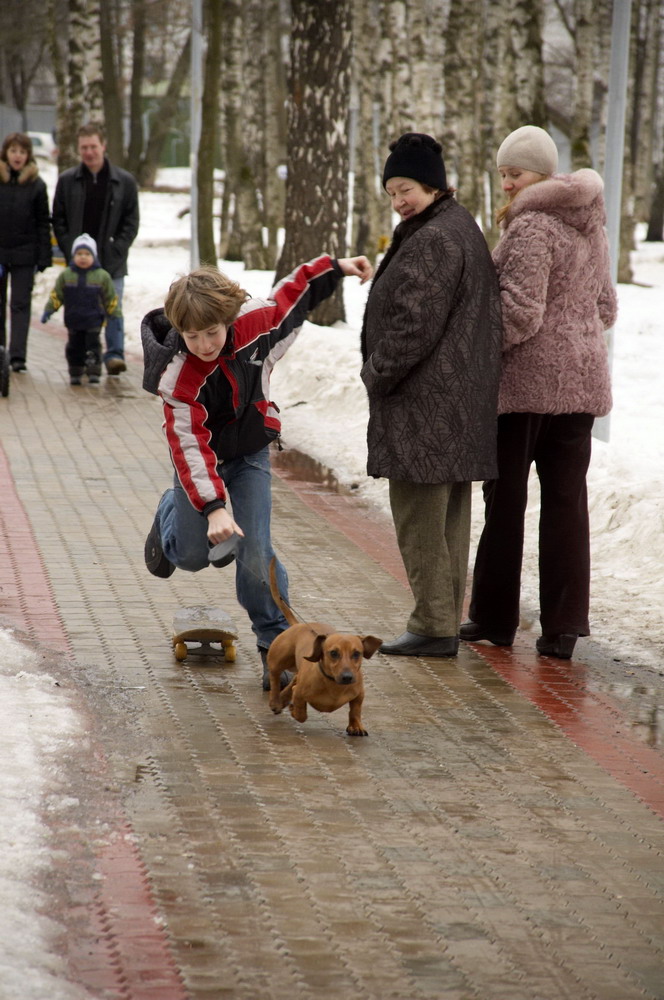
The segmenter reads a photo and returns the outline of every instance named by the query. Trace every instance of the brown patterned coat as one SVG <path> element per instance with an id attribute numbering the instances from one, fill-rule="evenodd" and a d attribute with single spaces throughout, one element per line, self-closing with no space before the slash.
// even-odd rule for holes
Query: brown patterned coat
<path id="1" fill-rule="evenodd" d="M 498 281 L 484 237 L 468 211 L 451 198 L 443 197 L 419 214 L 397 225 L 392 243 L 376 274 L 367 302 L 362 335 L 363 366 L 361 375 L 369 396 L 368 475 L 427 484 L 489 479 L 496 476 L 496 435 L 497 399 L 502 335 Z"/>

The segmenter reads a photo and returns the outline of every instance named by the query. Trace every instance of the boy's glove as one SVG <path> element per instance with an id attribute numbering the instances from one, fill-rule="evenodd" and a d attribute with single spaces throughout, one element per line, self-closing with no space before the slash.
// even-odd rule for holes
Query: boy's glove
<path id="1" fill-rule="evenodd" d="M 41 323 L 44 324 L 48 322 L 50 318 L 51 314 L 47 311 L 44 311 L 41 317 Z"/>

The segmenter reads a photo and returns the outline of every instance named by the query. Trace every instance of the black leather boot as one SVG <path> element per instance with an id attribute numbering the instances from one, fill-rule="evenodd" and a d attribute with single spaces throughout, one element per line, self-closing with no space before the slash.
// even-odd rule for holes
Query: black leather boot
<path id="1" fill-rule="evenodd" d="M 392 642 L 384 643 L 379 647 L 379 652 L 389 655 L 422 656 L 437 657 L 452 657 L 458 654 L 459 640 L 457 636 L 445 637 L 433 637 L 420 635 L 407 631 Z"/>
<path id="2" fill-rule="evenodd" d="M 476 642 L 486 640 L 498 646 L 510 646 L 513 644 L 515 633 L 492 628 L 486 628 L 475 622 L 469 620 L 460 625 L 460 638 L 467 642 Z"/>
<path id="3" fill-rule="evenodd" d="M 576 642 L 578 637 L 577 634 L 563 634 L 554 635 L 544 635 L 537 639 L 536 644 L 537 651 L 540 655 L 563 659 L 571 659 Z"/>

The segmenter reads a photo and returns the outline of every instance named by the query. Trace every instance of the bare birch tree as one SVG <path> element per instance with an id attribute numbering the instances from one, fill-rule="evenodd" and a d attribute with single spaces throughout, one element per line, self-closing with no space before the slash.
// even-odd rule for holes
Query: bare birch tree
<path id="1" fill-rule="evenodd" d="M 202 102 L 201 129 L 197 160 L 198 215 L 197 222 L 200 263 L 216 264 L 217 258 L 213 224 L 214 188 L 214 168 L 219 139 L 219 92 L 221 56 L 222 12 L 220 5 L 213 0 L 205 0 L 205 31 L 207 44 L 205 58 Z"/>
<path id="2" fill-rule="evenodd" d="M 67 41 L 68 57 L 66 63 L 65 87 L 66 95 L 64 104 L 59 110 L 60 115 L 57 126 L 58 144 L 58 166 L 61 170 L 78 163 L 76 133 L 83 121 L 85 110 L 85 57 L 88 26 L 85 0 L 68 0 Z"/>
<path id="3" fill-rule="evenodd" d="M 325 250 L 334 256 L 345 256 L 348 188 L 348 141 L 347 118 L 350 88 L 351 21 L 349 0 L 292 0 L 291 68 L 289 102 L 288 149 L 288 175 L 286 191 L 286 237 L 277 269 L 277 278 L 285 275 L 299 263 Z M 316 310 L 315 320 L 326 325 L 345 318 L 341 285 L 336 293 Z"/>
<path id="4" fill-rule="evenodd" d="M 99 6 L 103 104 L 107 146 L 110 159 L 119 164 L 124 163 L 123 110 L 120 67 L 119 62 L 117 0 L 103 0 Z"/>

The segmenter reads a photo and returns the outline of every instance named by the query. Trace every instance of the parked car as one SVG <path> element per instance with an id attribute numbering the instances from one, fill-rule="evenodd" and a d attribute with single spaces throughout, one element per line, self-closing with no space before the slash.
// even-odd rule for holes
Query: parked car
<path id="1" fill-rule="evenodd" d="M 51 162 L 57 162 L 58 151 L 57 147 L 51 135 L 46 132 L 34 132 L 30 131 L 26 133 L 31 140 L 33 147 L 33 152 L 35 157 L 45 159 Z"/>

